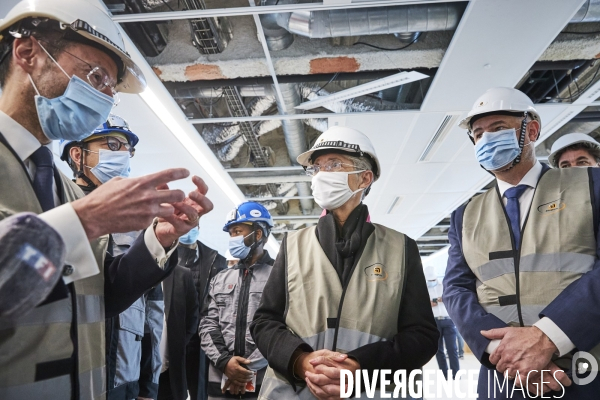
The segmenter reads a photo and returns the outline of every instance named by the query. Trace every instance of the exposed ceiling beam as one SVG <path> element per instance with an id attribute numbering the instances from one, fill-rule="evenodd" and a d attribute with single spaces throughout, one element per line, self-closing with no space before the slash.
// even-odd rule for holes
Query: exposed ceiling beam
<path id="1" fill-rule="evenodd" d="M 272 216 L 273 220 L 285 220 L 292 221 L 305 220 L 309 220 L 314 222 L 314 220 L 318 220 L 320 217 L 320 215 L 276 215 Z"/>
<path id="2" fill-rule="evenodd" d="M 449 236 L 445 235 L 438 235 L 434 236 L 434 235 L 429 236 L 425 235 L 427 236 L 422 236 L 416 240 L 418 241 L 416 242 L 423 241 L 428 241 L 443 240 L 447 240 Z"/>
<path id="3" fill-rule="evenodd" d="M 276 197 L 248 197 L 247 196 L 246 201 L 259 201 L 257 202 L 264 201 L 285 200 L 296 200 L 313 199 L 313 196 L 278 196 Z"/>
<path id="4" fill-rule="evenodd" d="M 370 111 L 362 113 L 353 112 L 347 113 L 315 113 L 299 114 L 277 115 L 267 115 L 248 117 L 233 117 L 211 118 L 195 118 L 188 119 L 188 123 L 195 124 L 231 123 L 246 121 L 255 122 L 270 120 L 292 120 L 301 119 L 342 117 L 368 115 L 378 114 L 383 115 L 390 115 L 425 114 L 427 113 L 417 110 L 389 110 L 385 111 Z M 559 105 L 568 109 L 573 108 L 577 109 L 583 106 L 600 106 L 600 102 L 593 101 L 589 101 L 584 103 L 570 104 L 561 104 Z M 448 112 L 453 113 L 466 112 L 469 110 L 461 110 L 457 109 Z M 544 107 L 547 103 L 534 105 L 537 108 Z"/>
<path id="5" fill-rule="evenodd" d="M 271 183 L 290 183 L 307 182 L 311 182 L 311 177 L 306 175 L 275 175 L 273 176 L 261 176 L 239 177 L 233 177 L 234 182 L 239 185 L 259 185 Z"/>
<path id="6" fill-rule="evenodd" d="M 449 244 L 446 242 L 442 243 L 418 243 L 418 247 L 420 248 L 425 247 L 438 247 L 443 248 L 441 247 L 445 247 Z"/>
<path id="7" fill-rule="evenodd" d="M 157 12 L 117 15 L 112 17 L 113 21 L 120 23 L 131 22 L 160 21 L 169 21 L 176 20 L 230 16 L 232 17 L 239 16 L 289 12 L 300 11 L 309 11 L 380 7 L 384 7 L 396 5 L 406 5 L 453 2 L 463 1 L 465 0 L 380 0 L 376 1 L 353 2 L 349 4 L 345 3 L 333 3 L 329 2 L 325 3 L 285 4 L 269 6 L 251 7 L 240 7 L 179 11 Z"/>
<path id="8" fill-rule="evenodd" d="M 254 14 L 253 17 L 256 27 L 259 40 L 262 46 L 266 61 L 269 72 L 273 81 L 273 84 L 278 102 L 284 114 L 287 114 L 287 111 L 285 107 L 285 103 L 283 97 L 278 81 L 277 77 L 265 36 L 261 22 L 258 14 Z M 249 4 L 252 9 L 256 8 L 255 0 L 249 0 Z"/>
<path id="9" fill-rule="evenodd" d="M 252 168 L 229 168 L 225 170 L 230 174 L 243 173 L 254 173 L 265 172 L 278 171 L 282 172 L 295 171 L 303 171 L 303 168 L 300 166 L 272 166 L 274 167 Z"/>

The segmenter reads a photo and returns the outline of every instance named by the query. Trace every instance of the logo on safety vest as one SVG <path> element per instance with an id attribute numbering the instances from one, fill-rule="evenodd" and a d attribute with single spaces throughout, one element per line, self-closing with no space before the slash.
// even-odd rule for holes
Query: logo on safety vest
<path id="1" fill-rule="evenodd" d="M 542 214 L 546 215 L 558 212 L 566 208 L 566 204 L 562 202 L 561 203 L 561 199 L 557 199 L 557 200 L 540 205 L 537 209 Z"/>
<path id="2" fill-rule="evenodd" d="M 383 264 L 379 263 L 376 263 L 364 269 L 365 273 L 367 276 L 368 281 L 382 281 L 387 279 L 388 275 Z"/>

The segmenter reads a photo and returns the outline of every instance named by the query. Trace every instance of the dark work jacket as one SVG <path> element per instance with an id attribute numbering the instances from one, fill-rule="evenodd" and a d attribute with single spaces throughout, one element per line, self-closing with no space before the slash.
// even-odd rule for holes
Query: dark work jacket
<path id="1" fill-rule="evenodd" d="M 399 309 L 389 311 L 398 313 L 398 332 L 392 340 L 373 343 L 357 348 L 347 354 L 359 362 L 360 368 L 371 372 L 376 369 L 389 369 L 394 370 L 405 369 L 409 371 L 420 368 L 430 360 L 437 350 L 439 334 L 432 312 L 427 288 L 417 244 L 414 240 L 406 237 L 405 246 L 405 287 Z M 291 369 L 292 355 L 298 349 L 308 352 L 314 351 L 311 347 L 288 329 L 285 322 L 287 286 L 286 255 L 284 251 L 279 251 L 272 272 L 265 286 L 260 306 L 255 314 L 250 330 L 258 348 L 275 371 L 285 376 L 291 384 L 295 384 Z M 326 254 L 331 245 L 322 241 L 336 241 L 335 237 L 319 235 L 318 240 Z M 371 230 L 362 241 L 354 261 L 358 262 L 368 238 L 373 231 Z M 285 249 L 286 237 L 280 248 Z"/>
<path id="2" fill-rule="evenodd" d="M 181 245 L 178 249 L 178 265 L 191 269 L 192 276 L 198 296 L 198 302 L 201 310 L 204 303 L 210 281 L 217 273 L 227 268 L 227 260 L 215 250 L 210 248 L 197 240 L 197 249 L 191 249 L 185 245 Z"/>
<path id="3" fill-rule="evenodd" d="M 166 278 L 163 283 L 167 337 L 168 361 L 168 370 L 173 397 L 177 400 L 187 400 L 186 363 L 186 346 L 191 337 L 196 334 L 199 321 L 198 317 L 199 309 L 196 291 L 190 270 L 180 266 L 176 266 L 172 275 Z"/>
<path id="4" fill-rule="evenodd" d="M 209 284 L 213 277 L 221 271 L 227 268 L 227 262 L 225 258 L 216 251 L 205 245 L 198 240 L 196 249 L 189 248 L 187 245 L 180 244 L 178 248 L 178 266 L 190 268 L 198 296 L 199 311 L 201 311 L 208 291 Z M 187 377 L 191 400 L 199 400 L 207 398 L 208 364 L 208 360 L 205 354 L 201 351 L 200 340 L 197 332 L 191 338 L 187 347 L 187 360 L 188 364 L 187 371 L 188 377 Z M 192 374 L 198 375 L 195 378 Z M 196 395 L 198 399 L 194 398 Z"/>

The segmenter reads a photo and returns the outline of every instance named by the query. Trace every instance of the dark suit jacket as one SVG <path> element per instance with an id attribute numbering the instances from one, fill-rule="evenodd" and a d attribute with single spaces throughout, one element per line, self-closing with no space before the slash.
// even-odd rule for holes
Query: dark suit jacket
<path id="1" fill-rule="evenodd" d="M 176 400 L 187 400 L 186 365 L 186 346 L 191 337 L 196 333 L 199 322 L 198 317 L 199 308 L 197 294 L 191 272 L 187 267 L 176 266 L 173 273 L 164 280 L 163 284 L 167 332 L 167 343 L 169 366 L 168 370 L 173 395 Z"/>

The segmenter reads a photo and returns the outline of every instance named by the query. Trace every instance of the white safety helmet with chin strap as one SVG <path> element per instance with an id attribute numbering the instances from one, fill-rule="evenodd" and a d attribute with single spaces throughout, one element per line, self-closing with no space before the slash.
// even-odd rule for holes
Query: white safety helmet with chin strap
<path id="1" fill-rule="evenodd" d="M 530 98 L 522 92 L 516 89 L 507 87 L 495 87 L 488 90 L 476 100 L 472 108 L 469 112 L 466 118 L 460 121 L 459 127 L 470 131 L 472 126 L 471 119 L 476 119 L 488 114 L 512 114 L 517 115 L 526 113 L 540 124 L 541 131 L 541 119 Z"/>
<path id="2" fill-rule="evenodd" d="M 507 87 L 495 87 L 489 89 L 476 100 L 472 108 L 464 119 L 459 122 L 459 127 L 468 130 L 470 140 L 475 144 L 471 131 L 473 122 L 478 119 L 490 115 L 509 115 L 523 118 L 520 129 L 519 140 L 520 153 L 511 164 L 511 167 L 519 163 L 521 159 L 521 153 L 523 149 L 527 124 L 527 116 L 539 123 L 540 129 L 538 133 L 538 138 L 541 131 L 542 124 L 541 119 L 530 98 L 522 92 L 516 89 Z"/>
<path id="3" fill-rule="evenodd" d="M 346 127 L 335 126 L 328 129 L 319 136 L 310 150 L 300 154 L 297 158 L 298 163 L 305 167 L 310 165 L 313 161 L 312 156 L 314 152 L 329 149 L 339 151 L 347 152 L 349 156 L 361 157 L 365 157 L 371 161 L 375 182 L 380 176 L 381 170 L 380 163 L 373 146 L 368 137 L 362 133 L 354 129 Z"/>
<path id="4" fill-rule="evenodd" d="M 548 161 L 550 165 L 554 168 L 558 168 L 558 160 L 556 159 L 559 152 L 573 145 L 581 143 L 586 145 L 585 146 L 595 150 L 600 151 L 600 143 L 590 136 L 586 134 L 582 133 L 570 133 L 562 136 L 554 142 L 551 149 L 551 153 L 548 157 Z"/>
<path id="5" fill-rule="evenodd" d="M 142 73 L 126 51 L 123 38 L 117 25 L 105 11 L 94 5 L 88 0 L 24 0 L 15 5 L 0 22 L 0 43 L 14 38 L 29 37 L 32 27 L 22 21 L 29 19 L 34 27 L 53 22 L 58 31 L 64 31 L 67 39 L 75 40 L 85 39 L 81 41 L 99 47 L 113 55 L 113 59 L 120 62 L 116 90 L 125 93 L 140 93 L 146 88 L 146 82 Z M 7 55 L 3 54 L 3 58 Z"/>

